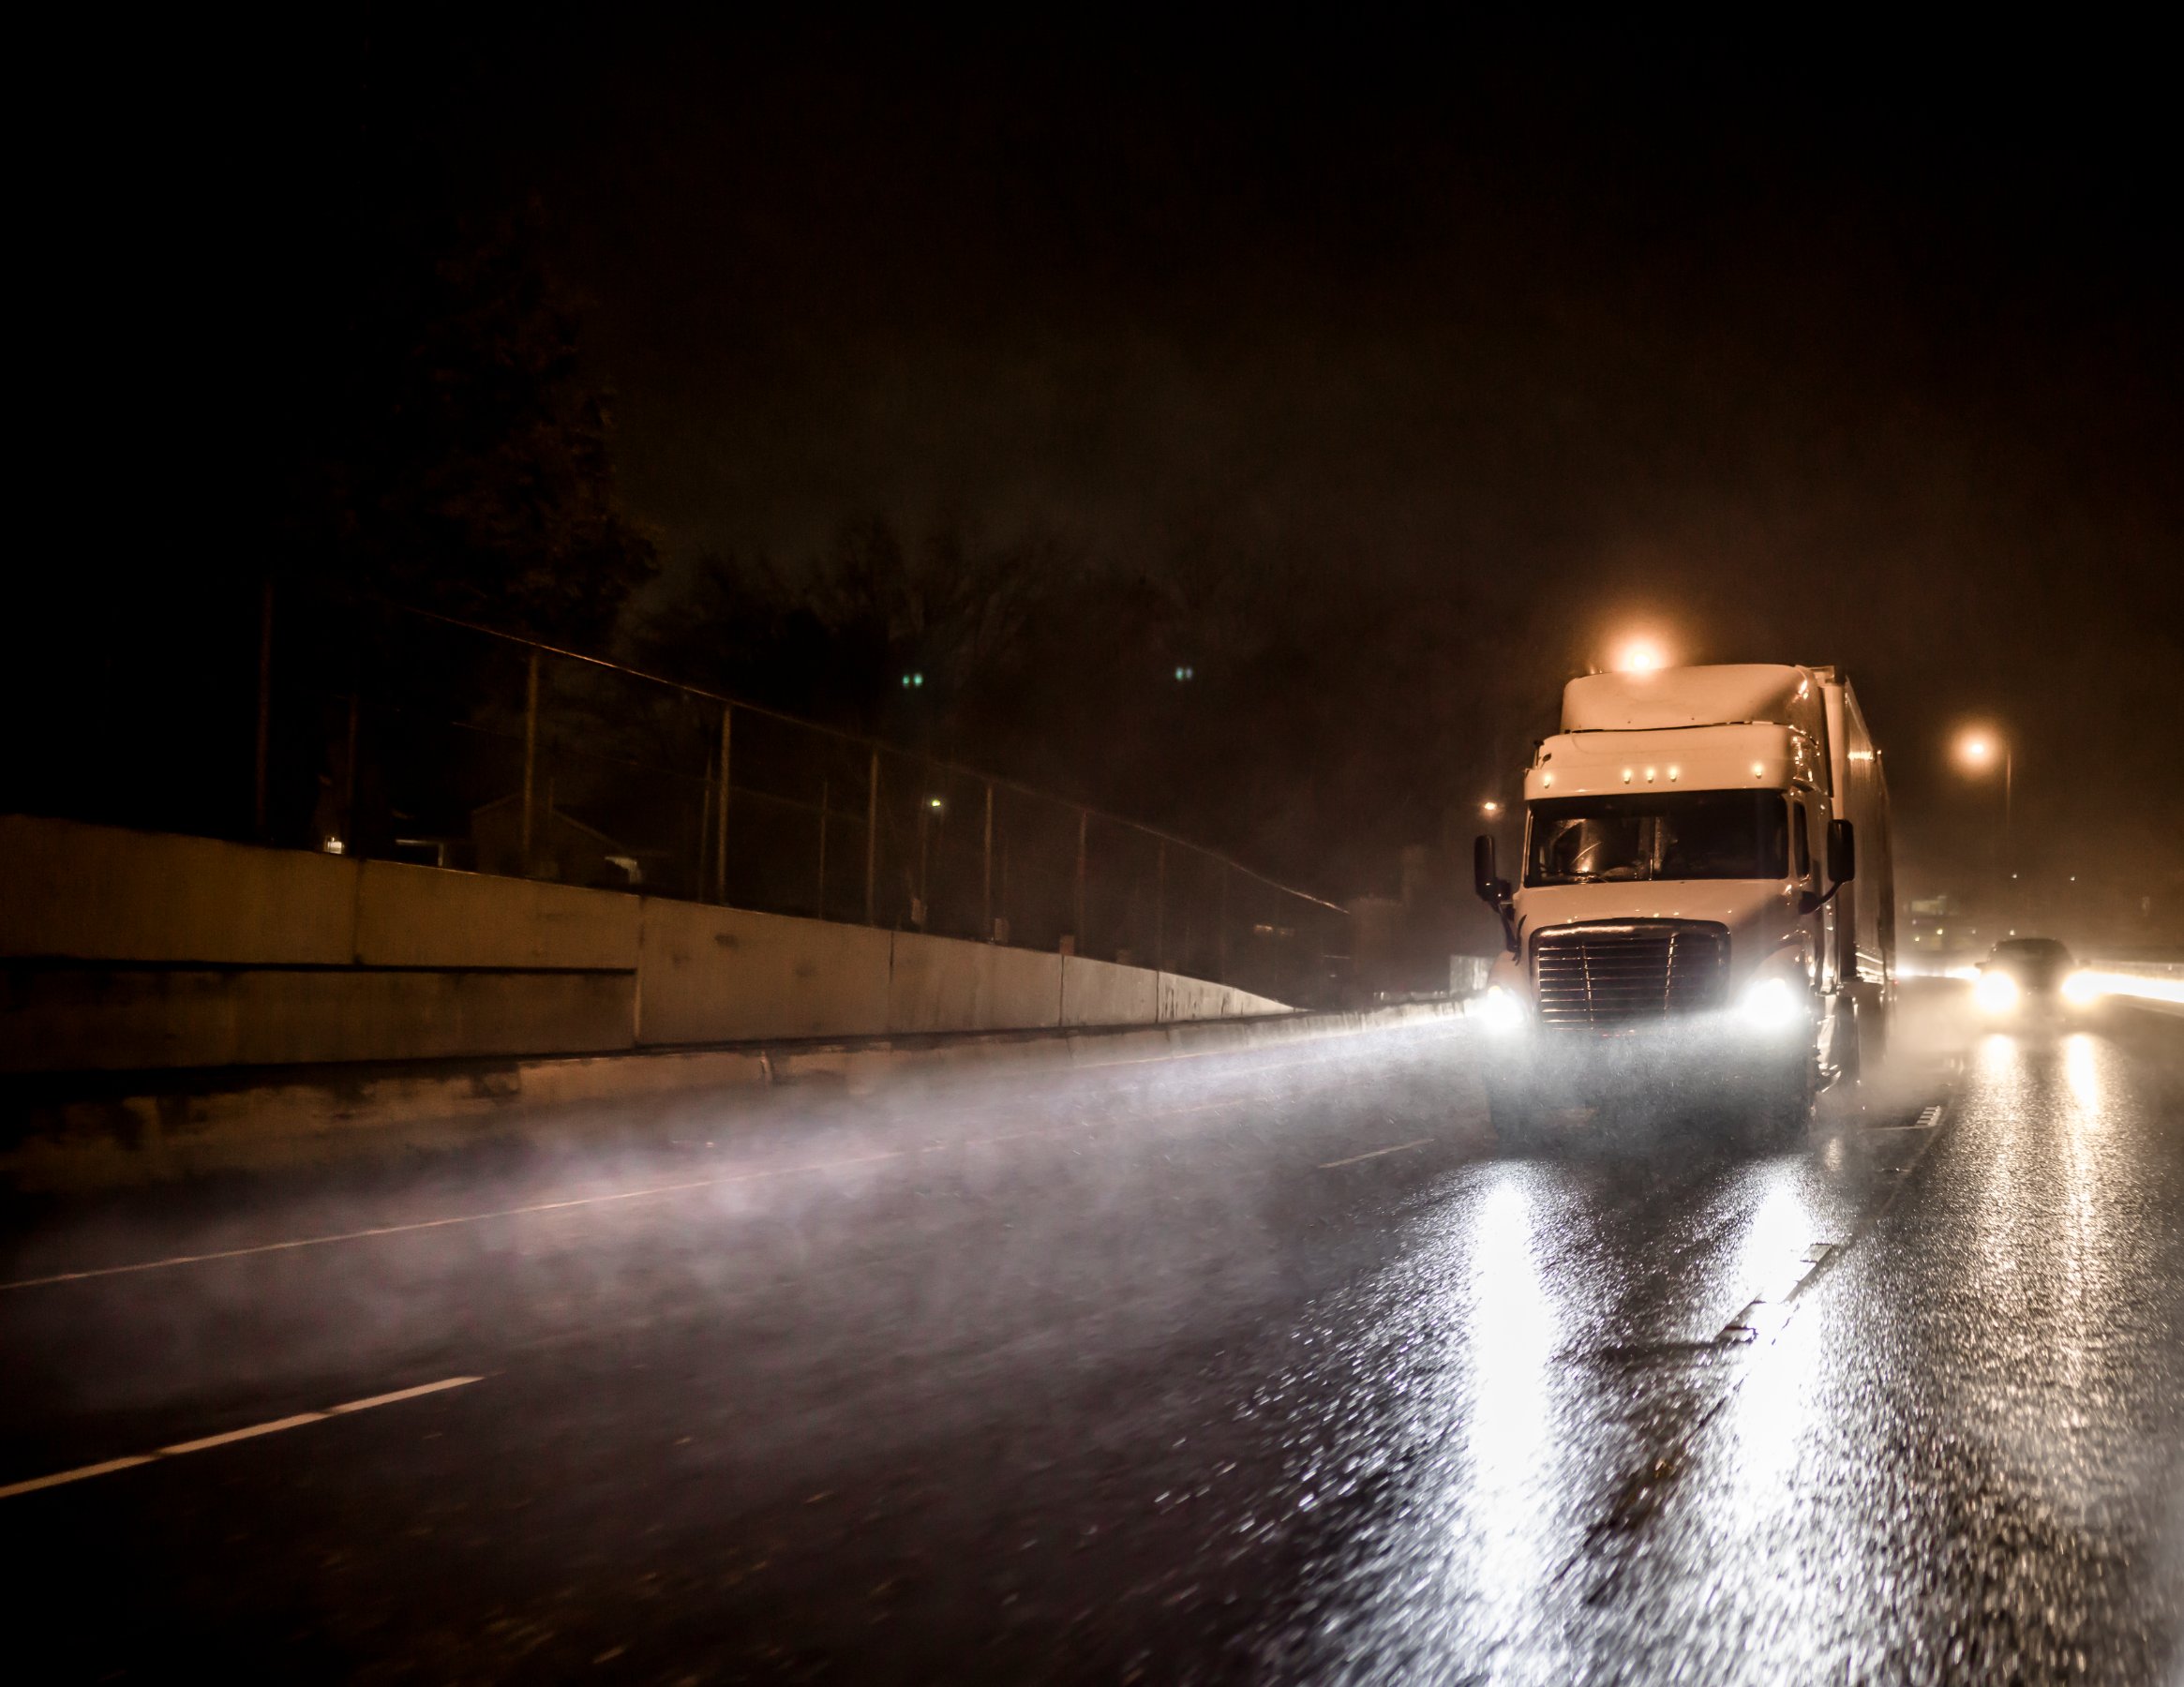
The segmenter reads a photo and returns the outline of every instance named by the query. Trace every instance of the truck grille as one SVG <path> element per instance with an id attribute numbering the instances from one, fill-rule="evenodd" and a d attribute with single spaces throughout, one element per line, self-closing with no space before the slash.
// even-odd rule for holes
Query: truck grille
<path id="1" fill-rule="evenodd" d="M 1719 924 L 1661 920 L 1611 925 L 1568 927 L 1538 933 L 1532 941 L 1539 1022 L 1548 1027 L 1613 1028 L 1663 1021 L 1725 1005 L 1728 955 L 1728 930 Z"/>

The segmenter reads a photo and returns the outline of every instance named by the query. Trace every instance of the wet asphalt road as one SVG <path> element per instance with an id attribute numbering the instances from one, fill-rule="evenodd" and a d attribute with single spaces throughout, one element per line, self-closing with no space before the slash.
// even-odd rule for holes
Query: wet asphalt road
<path id="1" fill-rule="evenodd" d="M 0 1500 L 18 1650 L 57 1679 L 167 1679 L 209 1659 L 227 1676 L 441 1680 L 2121 1681 L 2184 1681 L 2184 1019 L 2117 1008 L 2083 1029 L 1981 1036 L 1931 996 L 1890 1080 L 1833 1104 L 1804 1143 L 1729 1143 L 1674 1121 L 1565 1119 L 1565 1141 L 1525 1159 L 1496 1156 L 1459 1027 L 1062 1080 L 978 1083 L 888 1104 L 811 1094 L 755 1122 L 687 1107 L 518 1158 L 121 1204 L 14 1236 L 0 1273 L 0 1485 L 268 1425 L 287 1426 Z M 346 1412 L 328 1409 L 437 1382 L 448 1387 Z"/>

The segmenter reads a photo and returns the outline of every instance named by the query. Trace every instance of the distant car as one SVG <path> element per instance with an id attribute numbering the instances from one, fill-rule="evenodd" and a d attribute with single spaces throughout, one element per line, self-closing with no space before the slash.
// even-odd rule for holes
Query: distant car
<path id="1" fill-rule="evenodd" d="M 1991 1017 L 2002 1017 L 2032 1008 L 2055 1012 L 2089 1006 L 2097 993 L 2092 975 L 2079 966 L 2065 945 L 2051 937 L 2014 937 L 1998 942 L 1979 968 L 1974 992 L 1979 1007 Z"/>

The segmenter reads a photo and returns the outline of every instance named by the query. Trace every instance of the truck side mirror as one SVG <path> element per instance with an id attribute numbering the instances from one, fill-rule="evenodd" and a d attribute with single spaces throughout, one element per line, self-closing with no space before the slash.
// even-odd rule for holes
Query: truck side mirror
<path id="1" fill-rule="evenodd" d="M 1832 885 L 1850 882 L 1855 876 L 1856 857 L 1853 823 L 1845 819 L 1832 819 L 1829 824 L 1827 838 L 1827 869 Z"/>
<path id="2" fill-rule="evenodd" d="M 1506 944 L 1511 953 L 1520 952 L 1513 911 L 1512 887 L 1498 875 L 1494 840 L 1484 833 L 1475 839 L 1473 854 L 1474 888 L 1479 898 L 1494 909 L 1503 926 Z"/>

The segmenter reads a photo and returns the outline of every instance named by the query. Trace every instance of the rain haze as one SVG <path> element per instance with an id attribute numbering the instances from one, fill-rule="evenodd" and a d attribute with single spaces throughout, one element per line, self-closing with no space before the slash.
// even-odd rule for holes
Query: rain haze
<path id="1" fill-rule="evenodd" d="M 264 41 L 202 36 L 80 250 L 43 460 L 103 532 L 92 563 L 32 571 L 8 619 L 0 914 L 0 1521 L 39 1602 L 81 1603 L 71 1565 L 137 1590 L 56 1653 L 55 1677 L 129 1680 L 215 1657 L 299 1678 L 1358 1682 L 2184 1680 L 2184 500 L 2175 171 L 2147 43 L 1717 38 L 1370 22 L 714 21 L 556 7 L 516 16 L 373 10 Z"/>

